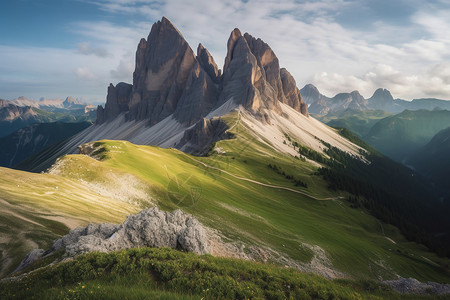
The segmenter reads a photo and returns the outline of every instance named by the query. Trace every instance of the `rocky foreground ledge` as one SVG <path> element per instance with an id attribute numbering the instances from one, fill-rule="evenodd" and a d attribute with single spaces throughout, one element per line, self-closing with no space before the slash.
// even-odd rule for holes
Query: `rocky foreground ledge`
<path id="1" fill-rule="evenodd" d="M 396 280 L 383 281 L 385 282 L 382 282 L 390 286 L 399 293 L 406 294 L 435 294 L 439 295 L 450 294 L 450 284 L 443 284 L 432 282 L 423 283 L 413 278 L 400 278 Z"/>
<path id="2" fill-rule="evenodd" d="M 193 216 L 178 210 L 171 212 L 161 211 L 157 206 L 143 211 L 135 215 L 129 215 L 123 223 L 116 225 L 108 223 L 90 225 L 73 229 L 66 235 L 54 241 L 51 250 L 36 249 L 27 254 L 19 266 L 14 272 L 15 273 L 34 263 L 39 259 L 51 255 L 57 251 L 64 250 L 63 259 L 71 258 L 81 254 L 95 251 L 106 252 L 142 247 L 168 247 L 198 254 L 212 253 L 213 247 L 210 242 L 216 243 L 214 238 L 208 235 L 205 227 Z M 450 294 L 450 284 L 442 284 L 431 282 L 424 283 L 412 278 L 400 278 L 396 280 L 382 282 L 390 286 L 396 291 L 403 294 Z M 251 257 L 240 255 L 240 250 L 236 248 L 231 248 L 236 257 L 251 259 Z M 313 272 L 322 274 L 316 270 L 308 270 Z"/>
<path id="3" fill-rule="evenodd" d="M 132 248 L 145 247 L 168 247 L 194 253 L 201 254 L 211 253 L 205 229 L 196 218 L 179 210 L 172 212 L 161 211 L 157 206 L 149 209 L 144 210 L 137 214 L 128 216 L 123 223 L 116 225 L 108 223 L 98 224 L 90 224 L 85 227 L 80 227 L 73 229 L 66 235 L 54 242 L 50 250 L 36 249 L 27 254 L 19 266 L 14 272 L 19 271 L 32 264 L 39 259 L 52 254 L 61 249 L 65 249 L 64 258 L 74 257 L 80 254 L 96 251 L 101 252 L 108 252 Z"/>

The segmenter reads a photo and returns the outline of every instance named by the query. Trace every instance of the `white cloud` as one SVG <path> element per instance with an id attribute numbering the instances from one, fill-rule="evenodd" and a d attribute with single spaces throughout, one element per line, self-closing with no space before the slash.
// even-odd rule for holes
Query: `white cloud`
<path id="1" fill-rule="evenodd" d="M 96 78 L 96 77 L 92 71 L 87 67 L 79 67 L 75 69 L 75 73 L 78 78 L 84 80 L 91 80 Z"/>
<path id="2" fill-rule="evenodd" d="M 93 47 L 87 42 L 82 42 L 84 43 L 79 43 L 77 46 L 77 52 L 84 55 L 95 55 L 99 57 L 105 57 L 110 56 L 110 55 L 106 49 L 99 47 Z"/>
<path id="3" fill-rule="evenodd" d="M 111 70 L 110 73 L 113 78 L 119 81 L 130 82 L 132 81 L 132 74 L 134 70 L 134 60 L 131 58 L 134 57 L 130 52 L 129 55 L 125 55 L 120 61 L 116 69 Z"/>
<path id="4" fill-rule="evenodd" d="M 410 99 L 422 97 L 434 97 L 447 99 L 450 94 L 450 63 L 442 63 L 434 66 L 417 74 L 407 74 L 399 71 L 388 65 L 380 64 L 371 70 L 361 76 L 345 75 L 334 73 L 329 74 L 325 72 L 315 74 L 312 80 L 314 85 L 325 87 L 322 91 L 329 96 L 333 96 L 338 92 L 347 92 L 353 90 L 359 90 L 367 98 L 371 96 L 376 89 L 381 87 L 389 89 L 394 97 Z"/>
<path id="5" fill-rule="evenodd" d="M 107 84 L 122 81 L 131 82 L 136 48 L 141 37 L 147 37 L 152 24 L 163 16 L 168 17 L 178 28 L 194 50 L 200 41 L 213 55 L 218 65 L 222 67 L 226 50 L 226 43 L 230 33 L 235 27 L 262 39 L 270 45 L 278 57 L 282 66 L 287 68 L 296 80 L 299 87 L 311 82 L 328 95 L 332 96 L 338 92 L 358 90 L 365 96 L 370 96 L 377 87 L 389 88 L 396 97 L 408 99 L 430 96 L 450 99 L 449 81 L 450 41 L 446 30 L 450 27 L 449 10 L 428 8 L 415 2 L 416 12 L 410 16 L 410 23 L 399 24 L 377 19 L 367 20 L 366 28 L 355 26 L 349 27 L 338 21 L 344 11 L 355 15 L 366 7 L 359 1 L 331 0 L 309 1 L 285 0 L 197 0 L 194 4 L 180 0 L 154 1 L 150 0 L 83 0 L 94 4 L 109 16 L 110 22 L 93 20 L 68 24 L 69 33 L 77 37 L 78 45 L 72 51 L 63 49 L 0 47 L 0 56 L 5 63 L 0 64 L 0 78 L 1 90 L 12 89 L 12 82 L 27 81 L 30 86 L 52 86 L 51 82 L 58 83 L 58 90 L 64 86 L 72 95 L 105 99 Z M 90 80 L 75 80 L 83 77 Z"/>

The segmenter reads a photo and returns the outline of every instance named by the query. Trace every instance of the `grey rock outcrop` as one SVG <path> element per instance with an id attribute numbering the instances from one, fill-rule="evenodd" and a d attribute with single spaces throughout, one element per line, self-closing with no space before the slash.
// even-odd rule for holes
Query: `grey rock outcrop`
<path id="1" fill-rule="evenodd" d="M 442 284 L 434 282 L 429 282 L 425 283 L 421 282 L 416 279 L 412 278 L 400 278 L 396 280 L 383 281 L 384 283 L 392 287 L 396 291 L 400 293 L 407 294 L 438 294 L 436 295 L 450 294 L 450 284 Z"/>
<path id="2" fill-rule="evenodd" d="M 184 135 L 178 146 L 184 151 L 198 155 L 206 154 L 209 149 L 209 145 L 222 139 L 228 138 L 226 131 L 228 128 L 225 122 L 224 122 L 219 118 L 208 119 L 204 118 L 196 123 L 195 126 L 190 129 L 185 131 Z"/>
<path id="3" fill-rule="evenodd" d="M 101 118 L 111 120 L 115 118 L 120 114 L 129 111 L 129 105 L 130 97 L 132 89 L 132 85 L 122 82 L 120 82 L 115 86 L 112 84 L 108 87 L 107 100 L 104 111 L 102 109 L 98 114 L 97 123 Z"/>
<path id="4" fill-rule="evenodd" d="M 304 115 L 308 116 L 307 104 L 303 100 L 300 92 L 296 85 L 295 79 L 292 76 L 285 68 L 281 68 L 280 73 L 283 89 L 283 91 L 287 101 L 286 104 L 287 104 Z"/>
<path id="5" fill-rule="evenodd" d="M 201 66 L 206 72 L 210 77 L 214 83 L 219 83 L 221 78 L 221 71 L 218 67 L 214 60 L 214 59 L 206 48 L 200 43 L 198 46 L 197 51 L 197 59 Z"/>
<path id="6" fill-rule="evenodd" d="M 50 251 L 45 252 L 41 249 L 34 250 L 27 255 L 16 271 L 22 269 L 43 256 L 51 254 L 60 249 L 65 249 L 65 257 L 73 257 L 77 255 L 94 251 L 107 252 L 140 247 L 167 247 L 200 254 L 210 253 L 210 249 L 205 229 L 196 218 L 179 210 L 172 212 L 161 211 L 157 206 L 149 209 L 144 210 L 137 214 L 128 216 L 124 222 L 118 225 L 106 223 L 100 224 L 90 224 L 86 227 L 73 229 L 66 235 L 54 242 Z"/>
<path id="7" fill-rule="evenodd" d="M 43 249 L 33 249 L 33 250 L 29 252 L 21 262 L 19 265 L 12 273 L 15 273 L 30 265 L 31 265 L 44 256 L 45 252 Z"/>

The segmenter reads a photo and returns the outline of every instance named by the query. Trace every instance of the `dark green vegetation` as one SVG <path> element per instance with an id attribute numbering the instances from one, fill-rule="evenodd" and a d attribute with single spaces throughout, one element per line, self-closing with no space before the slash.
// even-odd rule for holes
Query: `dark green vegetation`
<path id="1" fill-rule="evenodd" d="M 324 151 L 330 158 L 324 161 L 324 166 L 317 171 L 328 183 L 330 189 L 347 191 L 356 197 L 349 197 L 349 201 L 354 208 L 363 208 L 367 210 L 378 219 L 398 227 L 408 239 L 423 244 L 441 256 L 450 256 L 450 245 L 441 239 L 434 238 L 433 233 L 439 233 L 442 229 L 450 228 L 450 221 L 448 217 L 450 213 L 449 207 L 439 201 L 426 181 L 419 175 L 408 168 L 385 157 L 376 152 L 361 152 L 366 161 L 358 159 L 330 145 L 323 143 L 328 149 Z M 345 129 L 339 129 L 341 134 L 360 146 L 367 146 L 365 143 Z M 310 149 L 308 153 L 315 152 Z M 314 156 L 320 156 L 319 152 Z"/>
<path id="2" fill-rule="evenodd" d="M 335 127 L 340 127 L 348 129 L 361 138 L 367 135 L 374 124 L 380 120 L 387 117 L 393 114 L 380 110 L 372 110 L 362 111 L 350 109 L 340 111 L 332 112 L 324 116 L 318 116 L 316 118 L 330 126 Z"/>
<path id="3" fill-rule="evenodd" d="M 364 206 L 356 207 L 354 203 L 345 200 L 351 195 L 348 191 L 328 189 L 330 184 L 318 172 L 320 166 L 338 165 L 341 153 L 336 151 L 319 154 L 287 137 L 285 146 L 295 148 L 297 156 L 282 154 L 256 138 L 252 130 L 239 120 L 238 112 L 223 117 L 230 126 L 231 139 L 218 141 L 209 157 L 193 157 L 177 150 L 135 145 L 122 141 L 100 141 L 86 145 L 100 161 L 86 155 L 68 155 L 61 158 L 52 170 L 52 174 L 36 174 L 1 169 L 0 192 L 9 203 L 35 211 L 36 207 L 50 215 L 64 217 L 59 220 L 84 225 L 88 222 L 123 221 L 126 215 L 152 205 L 157 205 L 162 209 L 171 211 L 178 208 L 197 217 L 204 225 L 218 231 L 225 241 L 249 256 L 260 251 L 268 254 L 267 259 L 270 263 L 295 266 L 300 269 L 331 276 L 345 276 L 364 279 L 394 279 L 397 275 L 416 278 L 423 281 L 449 282 L 448 259 L 439 257 L 420 244 L 406 240 L 397 227 L 374 218 Z M 185 202 L 174 202 L 170 188 L 175 185 L 180 187 L 176 192 Z M 382 173 L 384 166 L 380 166 L 379 174 L 389 178 L 392 166 Z M 193 187 L 190 182 L 196 183 L 196 198 L 192 196 Z M 140 198 L 140 194 L 151 197 L 150 203 Z M 297 184 L 293 179 L 303 182 L 307 188 Z M 311 162 L 311 158 L 320 160 L 322 164 Z M 415 207 L 416 202 L 407 202 L 411 207 Z M 117 200 L 115 195 L 127 195 Z M 337 156 L 332 161 L 328 158 L 333 155 Z M 15 257 L 16 262 L 23 257 Z M 91 190 L 92 186 L 101 189 Z M 107 193 L 99 195 L 98 191 Z"/>
<path id="4" fill-rule="evenodd" d="M 386 286 L 372 281 L 328 280 L 316 275 L 301 273 L 292 269 L 234 259 L 216 258 L 209 255 L 200 256 L 164 248 L 158 249 L 140 248 L 106 254 L 102 253 L 95 253 L 79 256 L 75 260 L 38 270 L 10 283 L 0 283 L 0 299 L 155 299 L 304 299 L 400 299 L 399 295 Z M 401 295 L 402 299 L 416 299 L 425 297 Z"/>
<path id="5" fill-rule="evenodd" d="M 411 111 L 405 110 L 404 112 L 381 120 L 374 125 L 363 139 L 382 153 L 395 160 L 403 163 L 407 158 L 427 143 L 436 134 L 441 130 L 447 128 L 450 123 L 450 111 L 444 110 L 429 111 L 425 110 Z"/>
<path id="6" fill-rule="evenodd" d="M 287 179 L 292 181 L 294 184 L 294 186 L 300 186 L 306 188 L 308 187 L 306 183 L 300 180 L 295 178 L 293 175 L 287 174 L 281 168 L 276 165 L 269 164 L 268 167 L 278 174 L 281 175 Z"/>
<path id="7" fill-rule="evenodd" d="M 330 126 L 337 128 L 346 128 L 385 155 L 401 163 L 405 163 L 407 159 L 427 143 L 437 133 L 450 125 L 450 111 L 444 110 L 417 110 L 413 111 L 407 110 L 395 115 L 379 110 L 357 111 L 348 109 L 341 111 L 333 112 L 324 116 L 317 116 L 318 119 Z"/>
<path id="8" fill-rule="evenodd" d="M 421 174 L 433 182 L 443 195 L 444 200 L 450 206 L 450 131 L 450 127 L 441 131 L 432 138 L 431 141 L 414 154 L 407 162 L 407 164 L 411 165 Z"/>
<path id="9" fill-rule="evenodd" d="M 23 160 L 45 148 L 55 143 L 65 139 L 83 130 L 92 124 L 89 122 L 69 123 L 56 122 L 52 123 L 44 123 L 36 124 L 26 127 L 20 129 L 11 134 L 0 139 L 1 150 L 0 151 L 0 166 L 9 167 L 13 167 Z"/>

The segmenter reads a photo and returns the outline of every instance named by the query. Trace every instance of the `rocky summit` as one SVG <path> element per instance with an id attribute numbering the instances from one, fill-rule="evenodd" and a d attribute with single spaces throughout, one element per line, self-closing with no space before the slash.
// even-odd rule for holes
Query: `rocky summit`
<path id="1" fill-rule="evenodd" d="M 227 53 L 222 73 L 209 51 L 200 43 L 195 54 L 180 32 L 167 18 L 163 18 L 154 24 L 147 39 L 141 39 L 137 48 L 135 70 L 133 74 L 133 84 L 121 83 L 109 86 L 106 105 L 98 108 L 97 125 L 112 121 L 120 114 L 125 114 L 127 121 L 148 120 L 148 125 L 153 125 L 171 116 L 185 126 L 191 126 L 198 122 L 203 123 L 203 118 L 229 100 L 248 109 L 257 115 L 265 108 L 281 113 L 280 103 L 284 103 L 306 116 L 308 115 L 307 106 L 303 101 L 294 79 L 286 69 L 280 69 L 278 58 L 269 46 L 265 42 L 246 33 L 242 35 L 239 29 L 233 29 L 227 44 Z"/>

